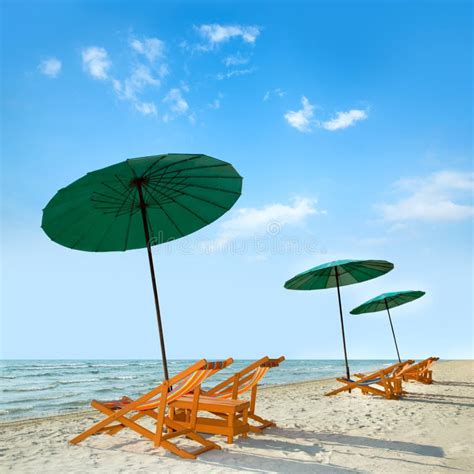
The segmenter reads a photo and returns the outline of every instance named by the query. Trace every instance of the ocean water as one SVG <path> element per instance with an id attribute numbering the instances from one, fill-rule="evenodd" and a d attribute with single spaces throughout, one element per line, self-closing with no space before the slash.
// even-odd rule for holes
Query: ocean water
<path id="1" fill-rule="evenodd" d="M 133 397 L 145 393 L 158 384 L 163 378 L 161 360 L 31 360 L 13 361 L 0 361 L 0 421 L 23 419 L 80 411 L 89 408 L 90 399 L 114 399 L 126 395 Z M 344 374 L 344 363 L 340 360 L 286 360 L 279 367 L 271 369 L 263 380 L 262 385 L 277 385 L 295 382 L 321 379 Z M 396 361 L 380 360 L 354 360 L 350 362 L 351 372 L 362 372 L 391 364 Z M 208 380 L 208 385 L 214 385 L 251 362 L 246 360 L 237 360 L 228 368 L 218 373 Z M 195 362 L 190 360 L 170 360 L 169 365 L 170 377 Z"/>

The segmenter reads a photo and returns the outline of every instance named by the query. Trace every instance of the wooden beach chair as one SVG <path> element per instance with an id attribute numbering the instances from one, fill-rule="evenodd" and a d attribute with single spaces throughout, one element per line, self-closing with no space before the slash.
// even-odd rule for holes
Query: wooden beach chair
<path id="1" fill-rule="evenodd" d="M 354 374 L 355 380 L 349 380 L 345 378 L 336 378 L 343 386 L 324 395 L 331 396 L 343 392 L 358 389 L 365 395 L 369 394 L 381 396 L 387 399 L 399 399 L 402 394 L 403 396 L 402 377 L 398 374 L 414 361 L 404 361 L 406 362 L 397 363 L 383 369 L 378 370 L 368 374 Z"/>
<path id="2" fill-rule="evenodd" d="M 199 409 L 212 413 L 216 417 L 198 417 L 196 427 L 197 432 L 213 434 L 222 434 L 227 436 L 227 442 L 232 444 L 234 435 L 249 431 L 260 432 L 267 427 L 276 426 L 274 422 L 263 418 L 255 413 L 258 384 L 270 369 L 278 366 L 286 359 L 282 356 L 276 360 L 264 357 L 256 361 L 209 390 L 203 392 Z M 171 404 L 170 417 L 182 421 L 189 418 L 191 398 L 189 394 Z M 247 415 L 242 405 L 234 405 L 238 407 L 232 413 L 232 419 L 227 412 L 229 402 L 249 403 Z M 250 392 L 250 400 L 242 402 L 242 396 Z M 256 421 L 258 425 L 247 424 L 246 417 L 251 420 Z"/>
<path id="3" fill-rule="evenodd" d="M 219 445 L 204 438 L 196 432 L 197 409 L 201 392 L 201 385 L 203 381 L 231 363 L 232 359 L 224 361 L 208 362 L 202 359 L 142 396 L 134 400 L 127 397 L 111 401 L 101 401 L 93 400 L 90 405 L 107 416 L 105 418 L 71 440 L 70 443 L 77 444 L 92 435 L 101 433 L 114 434 L 126 427 L 143 436 L 153 442 L 155 447 L 161 447 L 183 458 L 194 459 L 200 454 L 213 449 L 220 449 Z M 192 391 L 192 406 L 190 410 L 189 423 L 183 424 L 170 418 L 167 413 L 167 409 L 172 402 Z M 169 440 L 183 436 L 196 442 L 203 447 L 191 452 L 179 447 Z M 155 421 L 155 433 L 136 422 L 145 416 L 152 417 Z"/>
<path id="4" fill-rule="evenodd" d="M 412 362 L 410 366 L 406 367 L 404 371 L 400 375 L 404 381 L 414 381 L 419 382 L 425 384 L 432 384 L 433 381 L 432 376 L 432 370 L 431 368 L 434 363 L 440 359 L 437 357 L 430 357 L 422 361 L 416 363 Z"/>

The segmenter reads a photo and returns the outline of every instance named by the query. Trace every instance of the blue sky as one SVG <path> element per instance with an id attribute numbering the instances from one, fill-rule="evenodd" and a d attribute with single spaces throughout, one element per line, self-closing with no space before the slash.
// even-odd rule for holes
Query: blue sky
<path id="1" fill-rule="evenodd" d="M 377 280 L 342 288 L 349 354 L 350 358 L 394 358 L 395 353 L 386 315 L 350 316 L 348 310 L 381 292 L 410 289 L 427 291 L 426 297 L 392 311 L 402 357 L 472 358 L 472 221 L 473 217 L 472 120 L 472 4 L 465 2 L 112 2 L 89 1 L 45 2 L 3 1 L 2 110 L 2 356 L 9 358 L 155 358 L 160 353 L 145 251 L 103 254 L 74 251 L 52 243 L 40 229 L 41 210 L 56 191 L 87 172 L 132 157 L 170 152 L 204 153 L 232 163 L 244 178 L 243 194 L 232 210 L 212 225 L 179 241 L 154 248 L 169 358 L 286 356 L 290 358 L 342 358 L 336 291 L 301 292 L 284 290 L 283 283 L 298 272 L 327 261 L 342 258 L 371 258 L 392 260 L 395 270 Z"/>

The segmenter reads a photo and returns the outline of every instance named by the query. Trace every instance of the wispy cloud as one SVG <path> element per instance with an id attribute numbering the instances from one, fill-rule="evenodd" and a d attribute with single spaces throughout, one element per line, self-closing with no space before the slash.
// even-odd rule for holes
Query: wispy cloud
<path id="1" fill-rule="evenodd" d="M 301 100 L 302 106 L 301 110 L 293 111 L 288 111 L 284 116 L 289 125 L 295 128 L 301 132 L 311 132 L 312 121 L 314 114 L 314 107 L 304 95 Z"/>
<path id="2" fill-rule="evenodd" d="M 353 109 L 346 112 L 337 112 L 335 117 L 327 121 L 321 122 L 321 127 L 327 130 L 331 131 L 335 131 L 340 129 L 344 129 L 354 124 L 358 121 L 367 119 L 368 115 L 366 111 L 357 109 Z"/>
<path id="3" fill-rule="evenodd" d="M 51 57 L 40 62 L 38 66 L 39 71 L 43 74 L 51 78 L 56 78 L 60 74 L 62 67 L 61 61 L 54 57 Z"/>
<path id="4" fill-rule="evenodd" d="M 115 90 L 119 96 L 121 98 L 134 101 L 137 100 L 137 95 L 147 86 L 159 86 L 160 82 L 153 74 L 149 67 L 138 63 L 133 69 L 129 77 L 122 81 L 114 79 L 113 84 Z"/>
<path id="5" fill-rule="evenodd" d="M 252 74 L 255 70 L 255 68 L 251 67 L 253 68 L 239 69 L 238 69 L 230 71 L 224 73 L 220 73 L 215 76 L 219 80 L 229 79 L 229 78 L 242 76 Z"/>
<path id="6" fill-rule="evenodd" d="M 95 46 L 93 47 L 89 47 L 82 50 L 82 57 L 83 67 L 85 71 L 95 79 L 102 80 L 108 79 L 108 71 L 111 65 L 111 62 L 108 56 L 107 52 L 104 48 Z"/>
<path id="7" fill-rule="evenodd" d="M 265 102 L 269 100 L 272 96 L 283 97 L 285 94 L 285 92 L 279 88 L 278 88 L 271 90 L 267 90 L 264 95 L 262 100 Z"/>
<path id="8" fill-rule="evenodd" d="M 474 173 L 446 170 L 423 177 L 402 179 L 394 184 L 395 191 L 403 196 L 396 202 L 392 204 L 382 203 L 374 206 L 380 212 L 384 220 L 395 223 L 411 221 L 458 221 L 474 217 L 474 207 L 472 203 L 472 194 L 474 190 Z"/>
<path id="9" fill-rule="evenodd" d="M 135 109 L 144 115 L 157 115 L 157 110 L 156 105 L 152 102 L 145 102 L 136 101 L 134 104 Z"/>
<path id="10" fill-rule="evenodd" d="M 316 208 L 317 200 L 311 198 L 298 196 L 293 198 L 288 204 L 275 203 L 264 206 L 260 208 L 242 208 L 234 212 L 232 216 L 221 223 L 217 237 L 213 241 L 203 243 L 207 248 L 213 250 L 220 250 L 225 246 L 236 240 L 264 236 L 267 234 L 275 235 L 287 226 L 303 224 L 309 216 L 325 213 Z"/>
<path id="11" fill-rule="evenodd" d="M 142 96 L 147 88 L 157 88 L 161 85 L 161 81 L 168 73 L 168 68 L 166 63 L 157 64 L 157 60 L 164 58 L 164 42 L 156 38 L 146 38 L 142 40 L 131 39 L 129 43 L 130 48 L 140 56 L 145 57 L 145 62 L 134 61 L 129 75 L 123 79 L 111 76 L 109 71 L 112 63 L 106 48 L 94 46 L 83 49 L 81 54 L 84 70 L 93 78 L 109 83 L 120 100 L 129 101 L 135 110 L 144 115 L 152 116 L 157 115 L 157 108 L 154 102 L 149 100 L 143 100 Z"/>
<path id="12" fill-rule="evenodd" d="M 152 63 L 159 58 L 163 58 L 165 54 L 165 43 L 161 40 L 157 38 L 145 38 L 141 40 L 134 38 L 130 39 L 130 47 L 136 52 L 146 57 L 149 62 Z"/>
<path id="13" fill-rule="evenodd" d="M 143 101 L 140 96 L 146 87 L 154 87 L 156 88 L 160 86 L 160 80 L 154 76 L 149 67 L 142 64 L 138 64 L 133 68 L 129 77 L 122 81 L 116 79 L 112 79 L 113 88 L 120 100 L 130 101 L 135 109 L 136 110 L 144 115 L 149 115 L 153 116 L 157 115 L 157 109 L 155 103 L 151 101 Z"/>
<path id="14" fill-rule="evenodd" d="M 219 92 L 214 100 L 207 104 L 207 107 L 210 109 L 216 110 L 220 109 L 221 105 L 221 100 L 223 99 L 224 95 L 220 92 Z"/>
<path id="15" fill-rule="evenodd" d="M 172 88 L 163 99 L 163 103 L 167 104 L 169 108 L 170 112 L 163 116 L 163 120 L 166 122 L 172 120 L 178 116 L 183 115 L 187 113 L 189 109 L 189 104 L 184 98 L 180 89 L 178 88 Z M 194 115 L 190 115 L 190 119 L 192 122 L 195 121 Z"/>
<path id="16" fill-rule="evenodd" d="M 245 65 L 245 64 L 249 63 L 250 59 L 247 57 L 242 56 L 239 52 L 236 54 L 227 56 L 222 60 L 223 64 L 228 67 L 233 66 Z"/>
<path id="17" fill-rule="evenodd" d="M 223 25 L 214 23 L 216 24 L 205 24 L 195 27 L 199 33 L 207 42 L 209 48 L 212 48 L 217 45 L 228 41 L 233 38 L 241 38 L 244 43 L 254 44 L 261 31 L 260 27 L 256 26 L 232 25 Z"/>

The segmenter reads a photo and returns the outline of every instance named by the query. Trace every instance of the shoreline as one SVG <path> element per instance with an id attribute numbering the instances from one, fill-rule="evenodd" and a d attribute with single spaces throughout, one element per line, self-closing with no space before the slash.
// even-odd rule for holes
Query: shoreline
<path id="1" fill-rule="evenodd" d="M 41 416 L 38 416 L 0 421 L 0 428 L 7 428 L 11 426 L 18 426 L 45 421 L 53 421 L 57 419 L 72 418 L 80 417 L 86 415 L 90 415 L 97 412 L 91 408 L 86 408 L 81 410 L 66 412 L 68 413 L 59 413 Z M 336 376 L 300 381 L 290 382 L 278 384 L 271 384 L 259 386 L 259 392 L 284 387 L 311 385 L 321 383 L 326 383 L 332 381 L 336 383 Z M 437 364 L 440 365 L 451 362 L 469 362 L 469 359 L 445 359 L 437 361 Z M 391 361 L 388 358 L 387 361 Z M 374 367 L 375 370 L 378 367 Z"/>
<path id="2" fill-rule="evenodd" d="M 74 418 L 97 413 L 95 409 L 89 408 L 91 409 L 78 410 L 78 411 L 41 416 L 26 418 L 0 421 L 0 428 L 5 428 L 40 422 L 53 421 L 59 419 L 69 418 L 73 419 Z M 336 380 L 332 376 L 331 378 L 317 379 L 279 384 L 264 385 L 258 388 L 259 392 L 286 387 L 310 384 L 325 383 Z"/>

